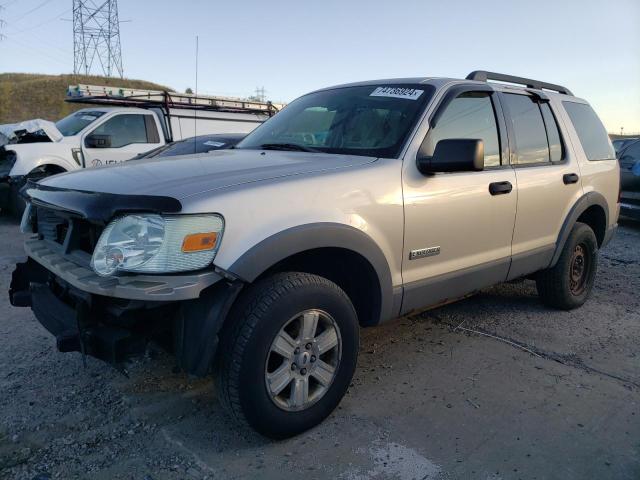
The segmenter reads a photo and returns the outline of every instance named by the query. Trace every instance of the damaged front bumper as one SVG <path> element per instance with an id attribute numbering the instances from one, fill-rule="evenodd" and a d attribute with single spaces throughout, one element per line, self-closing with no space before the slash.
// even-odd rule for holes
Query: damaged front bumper
<path id="1" fill-rule="evenodd" d="M 131 318 L 139 304 L 124 301 L 120 304 L 102 305 L 91 295 L 62 282 L 30 257 L 26 262 L 17 264 L 13 273 L 9 294 L 12 306 L 31 307 L 38 321 L 55 337 L 58 350 L 62 352 L 81 352 L 117 366 L 129 357 L 143 353 L 146 347 L 146 337 L 137 333 Z"/>
<path id="2" fill-rule="evenodd" d="M 55 337 L 58 350 L 62 352 L 81 352 L 119 367 L 129 358 L 144 353 L 148 341 L 155 340 L 176 355 L 178 366 L 193 375 L 202 376 L 210 372 L 218 345 L 218 334 L 226 315 L 242 286 L 239 282 L 229 282 L 211 270 L 191 275 L 100 277 L 90 269 L 49 247 L 46 241 L 34 239 L 26 242 L 25 249 L 29 257 L 26 262 L 17 264 L 13 274 L 9 293 L 11 305 L 31 308 L 39 322 Z"/>

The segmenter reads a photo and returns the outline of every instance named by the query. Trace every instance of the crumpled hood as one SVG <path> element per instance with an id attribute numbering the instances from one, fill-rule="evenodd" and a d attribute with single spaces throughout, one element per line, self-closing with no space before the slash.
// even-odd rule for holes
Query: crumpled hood
<path id="1" fill-rule="evenodd" d="M 203 154 L 178 157 L 171 159 L 165 158 L 129 161 L 117 165 L 98 168 L 91 168 L 59 175 L 40 181 L 43 185 L 58 188 L 107 193 L 169 196 L 179 200 L 187 197 L 205 192 L 248 183 L 295 175 L 305 174 L 366 164 L 375 161 L 375 157 L 353 156 L 302 152 L 247 150 L 223 150 Z"/>
<path id="2" fill-rule="evenodd" d="M 62 135 L 53 122 L 41 119 L 34 119 L 17 123 L 0 125 L 0 146 L 8 144 L 16 140 L 16 132 L 26 131 L 28 133 L 33 133 L 42 130 L 49 137 L 52 142 L 58 142 L 64 137 Z"/>

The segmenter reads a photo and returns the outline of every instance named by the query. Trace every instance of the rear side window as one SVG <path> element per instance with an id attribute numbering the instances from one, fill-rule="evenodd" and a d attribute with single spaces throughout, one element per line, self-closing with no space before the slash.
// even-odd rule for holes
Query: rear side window
<path id="1" fill-rule="evenodd" d="M 539 103 L 532 97 L 526 95 L 512 94 L 504 94 L 504 98 L 512 124 L 515 138 L 515 154 L 513 158 L 513 163 L 519 165 L 548 164 L 562 160 L 563 155 L 562 142 L 556 121 L 547 103 Z"/>
<path id="2" fill-rule="evenodd" d="M 588 160 L 600 160 L 615 159 L 615 152 L 608 136 L 606 130 L 594 111 L 589 105 L 575 102 L 564 101 L 563 104 L 573 124 Z"/>
<path id="3" fill-rule="evenodd" d="M 485 167 L 497 166 L 501 165 L 500 152 L 500 147 L 495 115 L 491 100 L 487 92 L 468 92 L 462 94 L 450 102 L 438 120 L 436 125 L 430 130 L 422 144 L 420 150 L 420 156 L 432 156 L 439 141 L 446 139 L 483 139 L 485 156 L 484 163 Z"/>
<path id="4" fill-rule="evenodd" d="M 640 161 L 640 141 L 635 141 L 637 142 L 631 144 L 620 152 L 620 167 L 627 170 L 631 170 L 636 163 Z"/>
<path id="5" fill-rule="evenodd" d="M 545 125 L 549 147 L 551 162 L 558 162 L 562 160 L 563 156 L 563 149 L 559 129 L 554 116 L 548 103 L 539 104 Z"/>

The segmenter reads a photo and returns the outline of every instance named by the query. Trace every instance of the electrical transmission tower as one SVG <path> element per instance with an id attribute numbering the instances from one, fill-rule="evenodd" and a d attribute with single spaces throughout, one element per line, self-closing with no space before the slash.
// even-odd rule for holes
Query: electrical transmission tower
<path id="1" fill-rule="evenodd" d="M 2 41 L 5 37 L 3 33 L 2 32 L 3 28 L 6 26 L 6 22 L 3 20 L 2 16 L 2 12 L 4 9 L 4 8 L 1 4 L 0 7 L 0 41 Z"/>
<path id="2" fill-rule="evenodd" d="M 255 91 L 256 93 L 255 97 L 258 101 L 263 102 L 265 102 L 266 98 L 266 92 L 264 87 L 256 87 Z"/>
<path id="3" fill-rule="evenodd" d="M 74 63 L 74 73 L 90 75 L 94 69 L 101 69 L 103 75 L 110 77 L 116 75 L 123 79 L 123 71 L 120 40 L 117 0 L 98 0 L 98 5 L 92 0 L 73 0 Z"/>

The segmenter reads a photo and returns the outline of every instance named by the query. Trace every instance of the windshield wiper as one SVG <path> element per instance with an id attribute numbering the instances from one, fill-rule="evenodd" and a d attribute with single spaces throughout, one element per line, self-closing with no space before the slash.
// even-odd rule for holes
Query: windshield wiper
<path id="1" fill-rule="evenodd" d="M 266 150 L 276 150 L 291 151 L 314 152 L 319 152 L 319 150 L 314 148 L 303 146 L 298 144 L 290 143 L 265 143 L 259 147 Z"/>

